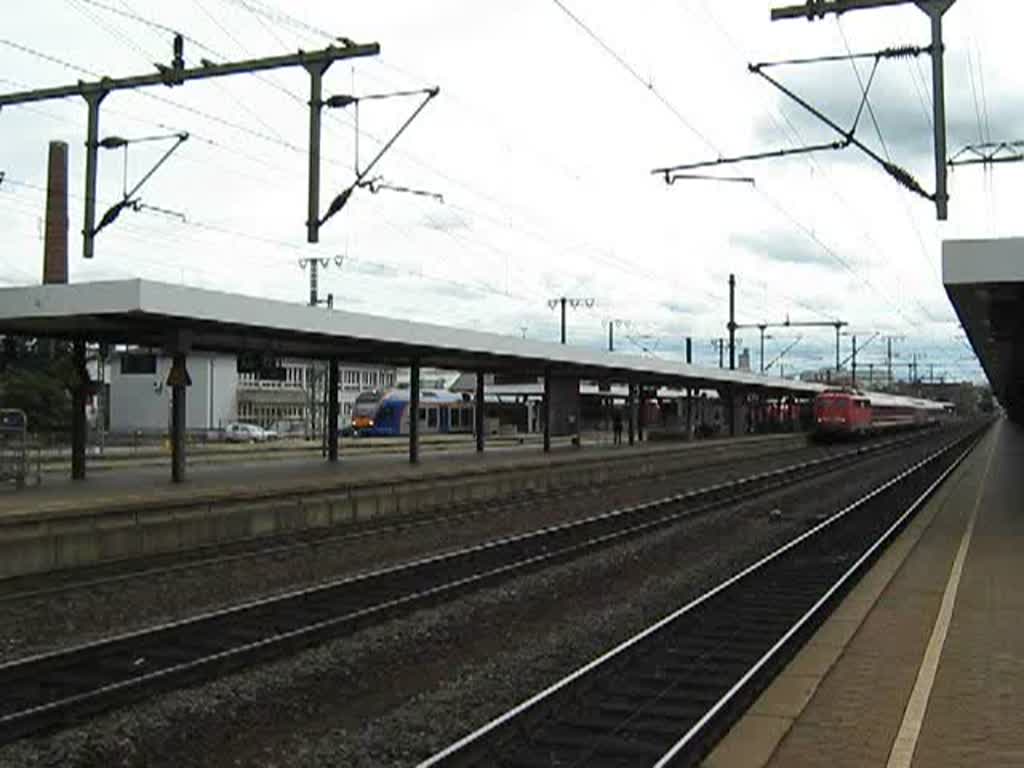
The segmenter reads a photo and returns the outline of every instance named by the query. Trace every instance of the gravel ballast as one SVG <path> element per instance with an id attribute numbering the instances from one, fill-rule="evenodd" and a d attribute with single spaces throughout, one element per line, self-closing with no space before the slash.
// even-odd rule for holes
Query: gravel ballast
<path id="1" fill-rule="evenodd" d="M 795 489 L 775 492 L 740 506 L 692 518 L 670 529 L 460 599 L 440 607 L 417 612 L 300 654 L 195 688 L 176 692 L 54 735 L 25 740 L 0 750 L 0 765 L 209 766 L 401 766 L 415 763 L 699 594 L 856 497 L 923 453 L 919 447 L 871 459 L 853 472 L 824 476 Z"/>
<path id="2" fill-rule="evenodd" d="M 378 524 L 387 532 L 350 539 L 327 540 L 268 554 L 161 572 L 47 594 L 34 598 L 4 600 L 0 584 L 0 662 L 160 623 L 299 588 L 516 533 L 520 533 L 678 492 L 840 451 L 849 450 L 849 446 L 810 446 L 797 451 L 781 451 L 777 455 L 742 458 L 729 465 L 683 469 L 683 474 L 629 486 L 604 487 L 507 506 L 485 504 L 471 514 L 393 529 L 385 520 Z"/>

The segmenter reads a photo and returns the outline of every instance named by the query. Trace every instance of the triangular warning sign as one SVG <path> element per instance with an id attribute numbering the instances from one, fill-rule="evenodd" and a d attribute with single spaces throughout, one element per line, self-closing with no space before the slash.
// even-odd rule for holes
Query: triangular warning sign
<path id="1" fill-rule="evenodd" d="M 183 360 L 175 360 L 169 373 L 166 382 L 167 386 L 173 387 L 176 386 L 191 386 L 192 382 Z"/>

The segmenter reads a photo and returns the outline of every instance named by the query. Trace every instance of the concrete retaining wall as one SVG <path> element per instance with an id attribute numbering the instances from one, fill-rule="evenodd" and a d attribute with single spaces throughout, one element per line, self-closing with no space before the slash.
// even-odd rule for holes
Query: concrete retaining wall
<path id="1" fill-rule="evenodd" d="M 251 499 L 223 498 L 212 500 L 124 505 L 120 508 L 70 513 L 45 513 L 0 519 L 0 578 L 82 566 L 100 562 L 194 549 L 204 546 L 309 529 L 320 529 L 398 515 L 412 515 L 472 501 L 477 503 L 517 494 L 630 481 L 666 474 L 694 464 L 697 451 L 661 449 L 653 452 L 555 462 L 537 466 L 492 467 L 468 473 L 442 472 L 385 482 L 347 483 L 332 488 L 293 492 L 281 496 Z"/>

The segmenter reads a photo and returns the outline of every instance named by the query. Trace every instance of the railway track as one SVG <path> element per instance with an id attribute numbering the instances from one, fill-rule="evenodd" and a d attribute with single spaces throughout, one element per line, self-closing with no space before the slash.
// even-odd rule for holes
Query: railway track
<path id="1" fill-rule="evenodd" d="M 772 490 L 849 466 L 866 457 L 895 450 L 912 441 L 913 437 L 859 448 L 571 522 L 392 567 L 122 635 L 0 665 L 0 741 L 9 741 L 29 733 L 64 725 L 78 718 L 179 686 L 200 681 L 319 642 L 426 605 L 433 604 L 498 581 L 579 556 L 605 546 L 669 526 L 686 517 L 748 499 Z"/>
<path id="2" fill-rule="evenodd" d="M 121 560 L 53 572 L 11 577 L 0 580 L 0 603 L 51 596 L 66 592 L 261 558 L 279 556 L 294 552 L 376 538 L 474 518 L 485 512 L 490 516 L 511 514 L 528 506 L 601 495 L 601 485 L 547 490 L 527 490 L 494 502 L 465 501 L 434 512 L 399 517 L 388 523 L 353 524 L 342 529 L 309 529 L 286 534 L 201 547 L 187 552 Z M 648 477 L 645 481 L 658 481 L 681 471 L 704 473 L 725 466 L 731 467 L 765 459 L 765 451 L 771 449 L 771 460 L 822 449 L 813 449 L 804 444 L 777 446 L 777 441 L 751 439 L 738 444 L 713 446 L 710 455 L 680 456 L 678 462 L 666 466 L 665 470 Z"/>
<path id="3" fill-rule="evenodd" d="M 957 438 L 718 586 L 420 764 L 419 768 L 462 766 L 492 766 L 496 768 L 531 768 L 543 766 L 631 767 L 662 768 L 697 764 L 817 627 L 865 569 L 980 440 L 980 431 Z"/>

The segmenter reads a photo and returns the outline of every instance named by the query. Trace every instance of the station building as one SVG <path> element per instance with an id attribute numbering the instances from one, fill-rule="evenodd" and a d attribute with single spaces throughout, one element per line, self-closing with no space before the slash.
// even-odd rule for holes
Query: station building
<path id="1" fill-rule="evenodd" d="M 255 373 L 238 373 L 237 355 L 197 352 L 188 359 L 188 371 L 191 381 L 186 416 L 186 429 L 193 431 L 217 431 L 232 422 L 240 421 L 274 429 L 283 434 L 302 434 L 310 422 L 310 410 L 321 411 L 325 378 L 322 365 L 299 359 L 285 359 L 278 362 L 285 375 L 278 380 L 262 379 Z M 126 349 L 112 352 L 107 358 L 101 375 L 97 364 L 92 365 L 93 376 L 102 382 L 108 412 L 105 418 L 98 410 L 94 418 L 108 431 L 118 433 L 167 433 L 170 416 L 170 388 L 166 384 L 173 358 L 160 352 L 143 349 Z M 398 372 L 395 367 L 349 363 L 341 365 L 339 379 L 339 412 L 343 424 L 350 418 L 356 397 L 361 391 L 396 386 Z"/>
<path id="2" fill-rule="evenodd" d="M 168 356 L 147 350 L 125 350 L 112 353 L 105 367 L 107 409 L 107 428 L 112 432 L 165 433 L 169 427 L 171 410 L 170 387 L 166 384 L 173 360 Z M 236 419 L 237 407 L 237 390 L 239 382 L 234 356 L 211 353 L 196 353 L 189 362 L 188 370 L 192 382 L 186 410 L 186 430 L 215 430 Z"/>

